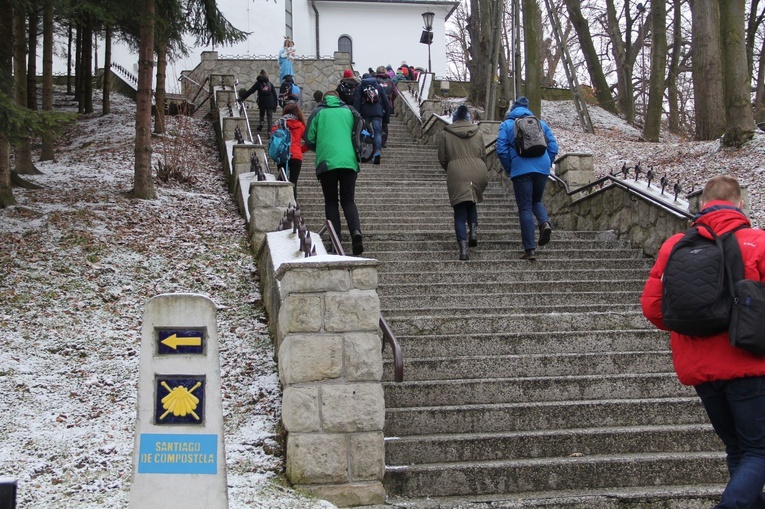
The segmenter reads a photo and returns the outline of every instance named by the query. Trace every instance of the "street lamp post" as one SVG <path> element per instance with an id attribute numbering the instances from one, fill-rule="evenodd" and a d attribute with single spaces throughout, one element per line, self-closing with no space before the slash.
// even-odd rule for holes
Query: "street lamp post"
<path id="1" fill-rule="evenodd" d="M 432 73 L 431 58 L 431 46 L 433 39 L 433 23 L 435 15 L 433 12 L 427 12 L 422 14 L 424 25 L 425 30 L 422 32 L 420 42 L 428 45 L 428 73 Z"/>

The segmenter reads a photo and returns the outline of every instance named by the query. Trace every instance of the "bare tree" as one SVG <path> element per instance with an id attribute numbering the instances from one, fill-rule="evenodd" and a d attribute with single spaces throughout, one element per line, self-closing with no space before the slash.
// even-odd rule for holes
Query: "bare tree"
<path id="1" fill-rule="evenodd" d="M 649 141 L 659 142 L 663 108 L 666 65 L 667 63 L 666 4 L 662 1 L 654 1 L 651 5 L 651 19 L 653 25 L 651 31 L 651 65 L 649 85 L 648 103 L 643 132 L 643 137 Z"/>
<path id="2" fill-rule="evenodd" d="M 588 20 L 583 15 L 581 9 L 579 0 L 565 0 L 566 5 L 570 19 L 578 36 L 579 44 L 584 57 L 592 85 L 599 105 L 606 110 L 615 114 L 617 113 L 616 103 L 611 93 L 610 87 L 606 79 L 601 62 L 601 58 L 596 49 L 590 33 Z"/>
<path id="3" fill-rule="evenodd" d="M 493 0 L 470 0 L 470 11 L 467 21 L 467 30 L 470 36 L 468 68 L 471 79 L 471 86 L 470 95 L 474 103 L 481 106 L 485 105 L 486 99 L 485 77 L 489 76 L 490 69 L 492 19 L 492 10 L 491 5 Z"/>
<path id="4" fill-rule="evenodd" d="M 536 0 L 523 0 L 523 26 L 524 38 L 525 82 L 525 95 L 529 100 L 529 108 L 537 115 L 541 115 L 541 53 L 540 49 L 541 33 L 541 14 Z"/>
<path id="5" fill-rule="evenodd" d="M 28 8 L 28 37 L 27 54 L 28 58 L 27 69 L 27 107 L 35 112 L 38 108 L 37 101 L 37 71 L 36 67 L 37 55 L 38 25 L 39 17 L 36 0 L 30 0 Z"/>
<path id="6" fill-rule="evenodd" d="M 155 199 L 155 193 L 152 176 L 151 157 L 152 153 L 151 138 L 151 105 L 154 51 L 154 15 L 155 7 L 154 0 L 141 0 L 138 71 L 138 87 L 136 99 L 136 123 L 134 183 L 133 194 L 136 198 L 147 199 Z"/>
<path id="7" fill-rule="evenodd" d="M 42 107 L 43 111 L 51 111 L 53 107 L 53 47 L 54 31 L 53 8 L 53 0 L 44 0 L 43 9 L 43 73 L 42 96 Z M 42 135 L 42 148 L 40 160 L 45 161 L 54 160 L 53 136 L 48 132 Z"/>
<path id="8" fill-rule="evenodd" d="M 462 1 L 449 19 L 452 21 L 451 27 L 446 34 L 446 55 L 449 66 L 447 72 L 448 78 L 464 81 L 469 79 L 468 69 L 469 49 L 469 36 L 467 26 L 467 20 L 468 14 L 464 3 Z"/>
<path id="9" fill-rule="evenodd" d="M 725 106 L 722 75 L 723 71 L 722 50 L 720 35 L 720 16 L 719 5 L 717 1 L 702 0 L 691 0 L 693 36 L 692 38 L 693 56 L 692 60 L 693 70 L 695 123 L 696 125 L 696 140 L 713 140 L 721 136 L 725 131 Z"/>
<path id="10" fill-rule="evenodd" d="M 0 99 L 4 96 L 10 104 L 13 97 L 12 61 L 13 35 L 13 11 L 9 2 L 0 2 Z M 10 149 L 8 135 L 4 129 L 0 129 L 0 208 L 17 204 L 12 191 L 11 182 Z"/>
<path id="11" fill-rule="evenodd" d="M 750 75 L 747 63 L 744 25 L 745 11 L 745 0 L 720 0 L 720 23 L 723 57 L 723 89 L 725 93 L 726 123 L 725 132 L 722 141 L 723 145 L 739 147 L 753 138 L 755 127 L 751 105 L 750 90 Z"/>
<path id="12" fill-rule="evenodd" d="M 672 43 L 669 61 L 666 87 L 667 91 L 668 113 L 668 130 L 672 133 L 680 133 L 680 122 L 678 84 L 678 78 L 680 71 L 681 58 L 684 46 L 683 42 L 682 19 L 682 0 L 674 0 L 672 11 Z"/>
<path id="13" fill-rule="evenodd" d="M 14 92 L 16 104 L 21 107 L 27 106 L 26 49 L 26 16 L 23 7 L 14 8 L 13 21 L 13 57 L 14 79 Z M 18 174 L 41 174 L 32 161 L 31 147 L 28 135 L 20 134 L 14 148 L 15 162 L 15 169 Z"/>
<path id="14" fill-rule="evenodd" d="M 111 66 L 112 36 L 113 31 L 111 26 L 107 25 L 105 28 L 104 57 L 103 83 L 102 94 L 102 114 L 106 115 L 110 113 L 110 90 L 112 77 Z"/>

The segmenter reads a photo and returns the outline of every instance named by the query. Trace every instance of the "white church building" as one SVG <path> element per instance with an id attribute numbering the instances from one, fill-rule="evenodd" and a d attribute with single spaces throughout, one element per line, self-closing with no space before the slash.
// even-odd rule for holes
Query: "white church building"
<path id="1" fill-rule="evenodd" d="M 437 76 L 445 76 L 447 68 L 445 44 L 445 24 L 458 5 L 459 1 L 449 0 L 247 0 L 246 4 L 241 0 L 218 0 L 219 8 L 231 23 L 238 28 L 250 33 L 248 40 L 233 46 L 214 48 L 222 57 L 231 56 L 243 57 L 249 55 L 254 57 L 275 56 L 282 47 L 285 35 L 295 42 L 296 55 L 316 58 L 331 57 L 336 51 L 349 52 L 354 69 L 363 73 L 370 67 L 375 68 L 380 65 L 391 65 L 394 70 L 404 61 L 409 65 L 427 70 L 430 56 L 431 71 Z M 420 43 L 426 41 L 424 13 L 432 13 L 432 44 Z"/>

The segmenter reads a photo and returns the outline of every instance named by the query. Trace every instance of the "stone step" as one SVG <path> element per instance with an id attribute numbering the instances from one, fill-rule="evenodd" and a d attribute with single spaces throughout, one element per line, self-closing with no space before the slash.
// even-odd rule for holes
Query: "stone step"
<path id="1" fill-rule="evenodd" d="M 426 285 L 404 283 L 389 285 L 382 278 L 378 286 L 378 291 L 382 296 L 389 297 L 400 295 L 406 296 L 411 295 L 482 295 L 527 294 L 533 292 L 545 293 L 564 292 L 588 292 L 627 291 L 641 291 L 645 283 L 641 280 L 616 280 L 582 281 L 571 280 L 548 282 L 520 281 L 511 285 L 504 283 L 463 283 L 458 286 L 454 284 L 434 283 Z"/>
<path id="2" fill-rule="evenodd" d="M 371 244 L 368 252 L 363 253 L 365 257 L 386 261 L 436 261 L 453 260 L 455 256 L 455 250 L 402 251 L 385 251 L 373 250 Z M 519 239 L 515 251 L 509 246 L 505 249 L 483 249 L 481 245 L 477 248 L 469 248 L 470 260 L 462 263 L 469 263 L 473 261 L 497 261 L 512 258 L 515 253 L 521 254 L 521 248 Z M 641 252 L 635 250 L 581 249 L 576 253 L 580 257 L 586 259 L 609 259 L 614 256 L 621 258 L 630 258 L 639 263 L 643 263 L 643 257 Z M 554 242 L 542 248 L 537 249 L 537 259 L 534 263 L 523 259 L 525 270 L 532 270 L 542 269 L 560 258 L 565 250 L 558 250 Z"/>
<path id="3" fill-rule="evenodd" d="M 386 315 L 385 318 L 395 334 L 408 335 L 435 334 L 453 334 L 495 330 L 532 331 L 551 331 L 564 330 L 568 331 L 648 328 L 653 327 L 643 316 L 639 308 L 618 309 L 616 312 L 591 310 L 582 313 L 578 312 L 524 313 L 514 314 L 491 311 L 482 313 L 461 315 L 454 313 L 447 313 L 399 317 Z"/>
<path id="4" fill-rule="evenodd" d="M 455 334 L 433 334 L 407 335 L 393 329 L 403 349 L 405 358 L 413 359 L 468 356 L 515 355 L 547 355 L 569 353 L 593 353 L 616 352 L 652 351 L 669 347 L 669 333 L 652 328 L 640 328 L 639 329 L 564 331 L 524 331 L 514 330 L 471 332 L 462 331 Z M 384 355 L 391 355 L 387 348 Z"/>
<path id="5" fill-rule="evenodd" d="M 394 272 L 382 269 L 384 284 L 410 283 L 415 284 L 425 284 L 437 280 L 444 284 L 463 283 L 484 283 L 488 282 L 513 284 L 522 281 L 542 281 L 581 280 L 590 281 L 599 279 L 612 278 L 639 279 L 646 276 L 646 272 L 643 268 L 619 269 L 614 270 L 608 269 L 602 270 L 596 269 L 572 271 L 571 267 L 577 264 L 572 263 L 567 267 L 552 267 L 548 269 L 539 269 L 532 272 L 519 272 L 515 270 L 496 270 L 489 272 L 470 270 L 442 273 L 435 271 Z M 592 304 L 596 305 L 601 301 L 597 298 Z"/>
<path id="6" fill-rule="evenodd" d="M 564 376 L 572 374 L 583 375 L 612 375 L 648 373 L 671 373 L 673 369 L 671 355 L 667 350 L 649 351 L 558 353 L 505 355 L 426 357 L 415 357 L 408 355 L 404 357 L 405 382 L 497 378 L 510 378 L 521 374 L 525 377 Z M 389 357 L 386 361 L 386 381 L 392 381 L 392 369 L 387 369 L 392 361 Z M 398 389 L 394 387 L 389 388 L 394 392 Z"/>
<path id="7" fill-rule="evenodd" d="M 678 453 L 627 454 L 604 455 L 568 458 L 536 459 L 485 462 L 447 463 L 393 467 L 387 468 L 384 479 L 385 488 L 389 493 L 406 494 L 415 494 L 420 497 L 469 496 L 479 494 L 521 493 L 531 491 L 588 490 L 621 487 L 633 487 L 663 485 L 723 483 L 728 478 L 722 453 L 710 452 Z"/>
<path id="8" fill-rule="evenodd" d="M 402 232 L 393 239 L 387 239 L 385 234 L 380 232 L 367 234 L 365 238 L 377 251 L 398 251 L 413 250 L 413 248 L 444 251 L 456 249 L 457 243 L 453 231 L 438 232 L 432 231 L 423 237 Z M 606 249 L 619 251 L 630 250 L 630 242 L 623 240 L 596 240 L 572 235 L 568 232 L 560 232 L 560 236 L 554 234 L 551 243 L 543 248 L 547 250 L 566 251 L 566 259 L 578 262 L 581 258 L 573 256 L 583 249 Z M 482 228 L 478 238 L 478 247 L 469 247 L 470 251 L 494 248 L 506 249 L 517 248 L 517 239 L 508 240 L 510 234 L 520 238 L 520 229 L 517 224 L 499 222 Z M 629 264 L 624 266 L 634 267 L 634 257 Z M 395 263 L 403 264 L 407 262 L 400 261 Z"/>
<path id="9" fill-rule="evenodd" d="M 516 403 L 587 400 L 594 400 L 606 397 L 620 400 L 635 399 L 683 397 L 691 395 L 691 391 L 679 383 L 674 372 L 602 374 L 554 376 L 496 378 L 490 366 L 485 373 L 485 379 L 430 380 L 410 381 L 385 384 L 385 401 L 387 409 L 396 409 L 412 407 Z"/>
<path id="10" fill-rule="evenodd" d="M 386 437 L 441 434 L 552 430 L 601 427 L 676 424 L 706 424 L 708 420 L 698 397 L 689 393 L 687 397 L 639 399 L 608 399 L 518 403 L 505 403 L 395 408 L 386 408 L 386 414 L 384 432 Z"/>
<path id="11" fill-rule="evenodd" d="M 457 497 L 404 497 L 388 494 L 386 506 L 365 506 L 365 509 L 389 509 L 393 507 L 428 509 L 513 509 L 529 509 L 533 508 L 546 509 L 707 509 L 717 504 L 726 484 L 705 483 L 694 485 L 640 486 L 596 489 L 588 488 L 577 490 L 563 490 L 532 492 L 528 491 L 510 494 L 464 495 Z"/>
<path id="12" fill-rule="evenodd" d="M 641 291 L 629 291 L 597 292 L 573 292 L 541 294 L 537 292 L 506 294 L 472 294 L 469 298 L 470 308 L 483 311 L 488 310 L 509 308 L 523 306 L 532 310 L 535 306 L 570 304 L 590 304 L 596 300 L 606 306 L 628 302 L 639 302 Z M 390 295 L 380 293 L 380 306 L 386 316 L 390 313 L 392 315 L 407 311 L 420 312 L 425 309 L 442 308 L 453 305 L 461 299 L 450 294 L 440 295 Z M 387 281 L 386 272 L 381 270 L 379 279 Z"/>
<path id="13" fill-rule="evenodd" d="M 451 434 L 388 438 L 385 442 L 386 465 L 393 467 L 401 465 L 486 461 L 509 459 L 519 459 L 605 455 L 632 453 L 670 452 L 675 453 L 713 451 L 719 448 L 719 440 L 709 424 L 691 424 L 687 425 L 676 425 L 594 428 L 565 430 L 472 434 Z"/>
<path id="14" fill-rule="evenodd" d="M 526 268 L 529 263 L 516 257 L 513 249 L 518 246 L 508 242 L 506 249 L 507 258 L 496 261 L 489 261 L 471 260 L 467 263 L 456 259 L 419 261 L 386 261 L 378 267 L 378 272 L 383 273 L 414 272 L 426 271 L 439 272 L 464 270 L 469 271 L 490 271 L 499 266 L 508 269 L 519 267 Z M 556 267 L 550 267 L 550 270 L 569 270 L 569 276 L 574 279 L 573 268 L 584 271 L 593 270 L 613 271 L 614 273 L 626 267 L 634 267 L 626 270 L 633 270 L 642 264 L 636 264 L 634 259 L 626 258 L 600 259 L 581 259 L 573 260 L 563 257 L 563 253 L 548 252 L 546 261 L 553 261 L 552 255 L 557 254 L 562 255 Z M 650 264 L 647 260 L 642 269 L 647 277 Z M 368 241 L 365 237 L 365 242 L 376 248 L 381 244 L 373 241 Z M 542 272 L 548 269 L 537 269 Z"/>

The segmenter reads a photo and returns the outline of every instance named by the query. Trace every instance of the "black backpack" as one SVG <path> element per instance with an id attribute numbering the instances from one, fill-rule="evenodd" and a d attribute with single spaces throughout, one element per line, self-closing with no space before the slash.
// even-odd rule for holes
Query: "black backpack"
<path id="1" fill-rule="evenodd" d="M 337 88 L 338 96 L 345 104 L 350 105 L 354 105 L 354 99 L 356 88 L 358 85 L 358 83 L 352 83 L 348 81 L 342 80 L 339 84 Z"/>
<path id="2" fill-rule="evenodd" d="M 362 84 L 362 92 L 361 90 L 362 97 L 365 102 L 374 104 L 378 102 L 379 98 L 379 94 L 378 90 L 376 86 L 370 83 Z"/>
<path id="3" fill-rule="evenodd" d="M 526 116 L 515 119 L 514 127 L 515 149 L 519 156 L 528 158 L 542 156 L 547 150 L 547 141 L 540 120 L 533 116 Z"/>
<path id="4" fill-rule="evenodd" d="M 734 298 L 735 283 L 744 278 L 744 266 L 738 241 L 733 233 L 736 229 L 719 236 L 708 225 L 698 224 L 712 234 L 713 240 L 702 236 L 696 226 L 689 229 L 671 251 L 662 277 L 663 289 L 661 306 L 664 325 L 672 331 L 691 336 L 709 336 L 728 330 Z"/>
<path id="5" fill-rule="evenodd" d="M 354 117 L 352 132 L 352 140 L 358 161 L 364 163 L 370 161 L 373 157 L 375 151 L 374 132 L 373 128 L 370 122 L 362 117 L 354 108 L 349 108 L 352 110 Z"/>

